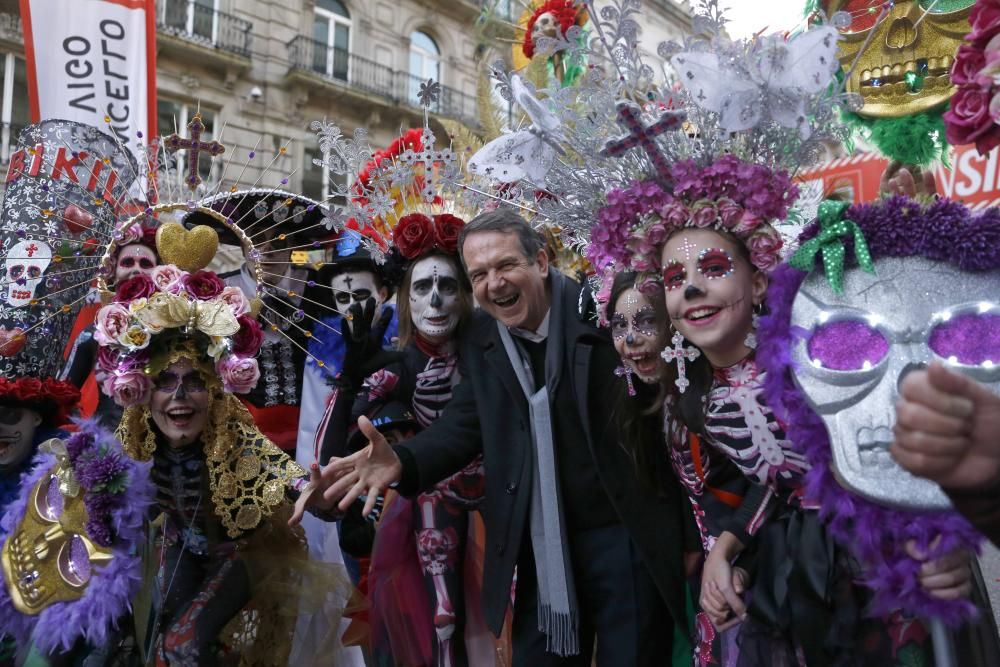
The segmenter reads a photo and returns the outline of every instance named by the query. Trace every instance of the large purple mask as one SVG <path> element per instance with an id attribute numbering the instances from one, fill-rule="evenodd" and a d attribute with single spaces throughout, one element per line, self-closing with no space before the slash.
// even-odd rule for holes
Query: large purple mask
<path id="1" fill-rule="evenodd" d="M 843 294 L 835 294 L 821 271 L 814 271 L 805 279 L 793 303 L 791 323 L 793 328 L 792 351 L 796 381 L 814 410 L 822 417 L 830 436 L 834 471 L 843 486 L 879 504 L 915 509 L 947 509 L 951 503 L 935 483 L 914 477 L 896 465 L 889 454 L 900 382 L 907 373 L 937 360 L 1000 392 L 1000 271 L 968 273 L 951 264 L 915 256 L 902 258 L 886 257 L 875 261 L 877 276 L 854 267 L 845 270 Z"/>

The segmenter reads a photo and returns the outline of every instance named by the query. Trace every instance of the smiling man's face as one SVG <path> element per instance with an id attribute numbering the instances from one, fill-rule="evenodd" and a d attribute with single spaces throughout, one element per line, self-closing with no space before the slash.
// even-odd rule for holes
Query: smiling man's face
<path id="1" fill-rule="evenodd" d="M 526 256 L 517 234 L 492 231 L 480 231 L 469 234 L 464 242 L 462 253 L 477 302 L 483 310 L 506 326 L 534 331 L 541 325 L 550 306 L 547 282 L 549 265 L 546 251 L 541 248 L 534 258 Z"/>
<path id="2" fill-rule="evenodd" d="M 42 420 L 39 414 L 32 410 L 24 407 L 0 406 L 0 473 L 15 470 L 31 455 L 33 442 L 35 433 Z"/>

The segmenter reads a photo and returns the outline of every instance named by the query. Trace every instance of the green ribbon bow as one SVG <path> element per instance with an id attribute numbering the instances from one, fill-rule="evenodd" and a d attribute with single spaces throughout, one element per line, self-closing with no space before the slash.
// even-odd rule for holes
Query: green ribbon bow
<path id="1" fill-rule="evenodd" d="M 808 273 L 813 269 L 817 253 L 821 252 L 825 275 L 833 291 L 840 295 L 843 291 L 844 266 L 846 251 L 843 239 L 853 236 L 855 257 L 860 268 L 868 273 L 875 274 L 875 270 L 870 252 L 861 230 L 855 222 L 844 218 L 844 214 L 851 204 L 843 201 L 825 200 L 819 206 L 817 219 L 820 225 L 819 235 L 802 244 L 789 261 L 789 265 L 797 269 Z"/>

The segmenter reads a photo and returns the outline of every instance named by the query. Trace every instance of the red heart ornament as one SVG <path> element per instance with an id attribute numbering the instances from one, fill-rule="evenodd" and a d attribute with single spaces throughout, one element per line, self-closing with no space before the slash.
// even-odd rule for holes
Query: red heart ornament
<path id="1" fill-rule="evenodd" d="M 12 357 L 19 353 L 24 347 L 26 342 L 26 337 L 23 329 L 16 327 L 8 331 L 5 327 L 0 327 L 0 357 Z"/>
<path id="2" fill-rule="evenodd" d="M 65 223 L 70 232 L 74 234 L 78 234 L 90 228 L 93 221 L 93 215 L 74 204 L 70 204 L 64 209 L 62 217 Z"/>

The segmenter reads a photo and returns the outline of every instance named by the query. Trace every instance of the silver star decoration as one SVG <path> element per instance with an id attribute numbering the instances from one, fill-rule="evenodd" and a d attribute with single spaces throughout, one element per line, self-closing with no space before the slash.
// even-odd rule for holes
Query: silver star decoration
<path id="1" fill-rule="evenodd" d="M 417 97 L 422 107 L 429 108 L 439 99 L 441 91 L 441 84 L 429 78 L 426 82 L 421 83 Z"/>
<path id="2" fill-rule="evenodd" d="M 322 223 L 327 230 L 333 232 L 338 232 L 343 229 L 344 225 L 348 219 L 348 217 L 342 208 L 332 208 L 325 216 Z"/>

